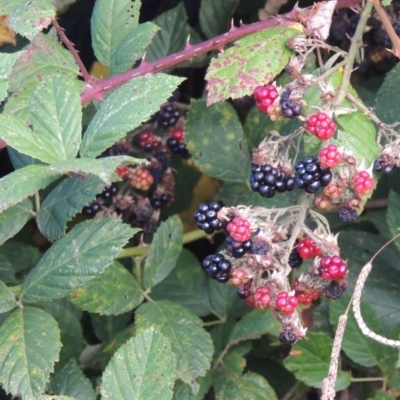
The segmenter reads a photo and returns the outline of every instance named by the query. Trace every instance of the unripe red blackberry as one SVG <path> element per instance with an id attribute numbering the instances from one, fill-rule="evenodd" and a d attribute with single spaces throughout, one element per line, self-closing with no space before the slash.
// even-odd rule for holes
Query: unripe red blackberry
<path id="1" fill-rule="evenodd" d="M 258 110 L 266 114 L 268 114 L 267 110 L 269 106 L 271 106 L 274 102 L 279 96 L 279 94 L 275 86 L 271 85 L 267 85 L 265 86 L 258 86 L 254 91 L 254 97 L 256 102 L 256 106 Z"/>
<path id="2" fill-rule="evenodd" d="M 332 137 L 336 130 L 336 126 L 335 122 L 324 113 L 320 112 L 321 113 L 314 114 L 309 117 L 305 125 L 307 131 L 321 140 L 326 140 Z"/>
<path id="3" fill-rule="evenodd" d="M 129 178 L 131 173 L 128 167 L 124 166 L 120 166 L 116 168 L 115 173 L 122 179 L 124 179 Z"/>
<path id="4" fill-rule="evenodd" d="M 319 269 L 321 274 L 321 277 L 326 280 L 336 280 L 342 278 L 346 276 L 348 271 L 348 268 L 346 264 L 340 256 L 324 256 L 320 261 L 320 265 Z"/>
<path id="5" fill-rule="evenodd" d="M 161 144 L 160 140 L 149 131 L 144 131 L 140 134 L 139 139 L 139 147 L 144 150 L 147 151 L 157 150 L 160 146 Z"/>
<path id="6" fill-rule="evenodd" d="M 134 172 L 131 179 L 131 183 L 132 187 L 133 187 L 140 190 L 146 191 L 150 188 L 154 181 L 154 179 L 151 173 L 145 168 L 139 168 L 134 171 Z"/>
<path id="7" fill-rule="evenodd" d="M 370 194 L 374 188 L 375 184 L 374 180 L 367 171 L 360 171 L 355 173 L 351 180 L 351 186 L 357 194 L 361 196 Z"/>
<path id="8" fill-rule="evenodd" d="M 275 305 L 276 309 L 282 311 L 285 315 L 289 316 L 293 314 L 298 304 L 298 300 L 295 296 L 291 296 L 286 292 L 279 292 L 276 296 Z"/>
<path id="9" fill-rule="evenodd" d="M 322 168 L 334 168 L 338 165 L 342 158 L 341 153 L 340 153 L 335 145 L 332 144 L 320 150 L 319 155 L 319 160 Z"/>
<path id="10" fill-rule="evenodd" d="M 321 255 L 321 250 L 315 243 L 311 238 L 308 237 L 302 240 L 301 240 L 297 246 L 297 251 L 301 258 L 304 259 L 312 258 Z"/>
<path id="11" fill-rule="evenodd" d="M 235 217 L 233 220 L 228 223 L 227 228 L 228 231 L 230 235 L 235 241 L 240 242 L 245 242 L 252 238 L 252 234 L 250 224 L 248 221 L 240 217 Z"/>
<path id="12" fill-rule="evenodd" d="M 268 308 L 271 302 L 271 295 L 269 289 L 265 286 L 260 286 L 262 287 L 257 287 L 254 293 L 254 299 L 255 307 L 260 309 L 264 309 Z"/>

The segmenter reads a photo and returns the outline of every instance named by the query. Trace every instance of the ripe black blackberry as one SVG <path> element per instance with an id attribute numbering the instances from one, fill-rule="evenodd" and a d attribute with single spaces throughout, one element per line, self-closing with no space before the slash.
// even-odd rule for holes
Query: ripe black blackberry
<path id="1" fill-rule="evenodd" d="M 292 330 L 288 330 L 285 332 L 281 332 L 279 336 L 279 339 L 281 343 L 287 343 L 295 345 L 297 342 L 297 337 L 290 331 Z"/>
<path id="2" fill-rule="evenodd" d="M 332 174 L 329 168 L 322 168 L 319 161 L 318 157 L 314 156 L 308 156 L 304 158 L 304 160 L 300 161 L 295 165 L 296 175 L 296 184 L 298 188 L 303 189 L 308 193 L 313 193 L 317 192 L 320 188 L 328 185 L 332 180 Z"/>
<path id="3" fill-rule="evenodd" d="M 263 197 L 270 198 L 274 196 L 276 191 L 281 193 L 287 191 L 292 191 L 295 185 L 295 178 L 287 174 L 279 168 L 275 168 L 268 164 L 264 165 L 258 165 L 253 163 L 251 170 L 250 182 L 250 186 L 253 191 L 258 192 Z"/>
<path id="4" fill-rule="evenodd" d="M 157 150 L 154 155 L 154 156 L 161 164 L 163 168 L 163 169 L 167 169 L 170 165 L 170 160 L 169 156 L 167 152 L 161 150 Z"/>
<path id="5" fill-rule="evenodd" d="M 298 252 L 296 247 L 294 247 L 291 252 L 289 256 L 288 263 L 291 268 L 298 268 L 302 265 L 303 261 Z"/>
<path id="6" fill-rule="evenodd" d="M 338 214 L 340 219 L 344 222 L 348 223 L 353 222 L 357 219 L 358 215 L 357 211 L 350 206 L 349 204 L 345 203 L 343 203 L 339 208 Z"/>
<path id="7" fill-rule="evenodd" d="M 213 202 L 209 204 L 204 203 L 200 203 L 197 210 L 194 214 L 194 219 L 196 220 L 198 228 L 205 231 L 206 233 L 211 234 L 215 231 L 221 230 L 223 227 L 223 223 L 217 217 L 217 212 L 221 209 L 221 205 L 217 202 Z"/>
<path id="8" fill-rule="evenodd" d="M 178 108 L 175 104 L 169 103 L 165 105 L 164 105 L 157 114 L 157 120 L 160 125 L 164 127 L 170 127 L 175 126 L 180 116 L 180 112 Z"/>
<path id="9" fill-rule="evenodd" d="M 381 172 L 383 174 L 388 175 L 392 174 L 394 170 L 394 166 L 392 165 L 384 165 L 384 164 L 383 160 L 379 159 L 374 162 L 373 170 L 377 172 Z"/>
<path id="10" fill-rule="evenodd" d="M 191 157 L 186 147 L 186 144 L 170 137 L 170 138 L 167 139 L 167 143 L 166 143 L 168 147 L 174 155 L 175 154 L 180 155 L 183 159 L 187 159 Z"/>
<path id="11" fill-rule="evenodd" d="M 228 281 L 230 277 L 231 264 L 230 261 L 225 259 L 223 255 L 218 253 L 218 254 L 208 256 L 203 260 L 202 265 L 209 277 L 215 279 L 219 282 L 224 283 Z"/>
<path id="12" fill-rule="evenodd" d="M 252 241 L 248 240 L 244 242 L 239 242 L 235 241 L 232 237 L 228 235 L 226 239 L 226 249 L 233 257 L 238 258 L 242 257 L 245 253 L 250 251 L 252 247 Z"/>
<path id="13" fill-rule="evenodd" d="M 150 202 L 153 208 L 155 209 L 159 209 L 170 201 L 171 197 L 169 194 L 165 193 L 161 195 L 153 194 L 150 198 Z"/>
<path id="14" fill-rule="evenodd" d="M 101 197 L 106 200 L 110 198 L 118 193 L 118 187 L 115 183 L 111 183 L 113 184 L 106 186 L 104 190 L 99 195 L 99 197 Z"/>
<path id="15" fill-rule="evenodd" d="M 289 99 L 290 95 L 292 91 L 288 88 L 286 91 L 282 93 L 279 100 L 281 107 L 283 115 L 287 118 L 293 118 L 300 115 L 301 113 L 301 108 L 302 110 L 301 104 L 297 103 L 294 101 Z"/>
<path id="16" fill-rule="evenodd" d="M 340 298 L 347 289 L 347 283 L 345 282 L 340 283 L 336 281 L 331 281 L 325 291 L 325 294 L 328 299 L 336 300 Z"/>
<path id="17" fill-rule="evenodd" d="M 100 211 L 101 207 L 96 201 L 92 202 L 88 205 L 83 207 L 82 209 L 82 213 L 87 216 L 93 216 L 97 214 Z"/>

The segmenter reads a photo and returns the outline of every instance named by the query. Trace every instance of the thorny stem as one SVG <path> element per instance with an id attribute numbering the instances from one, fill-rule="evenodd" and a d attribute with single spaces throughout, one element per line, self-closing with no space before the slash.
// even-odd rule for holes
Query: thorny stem
<path id="1" fill-rule="evenodd" d="M 234 27 L 228 32 L 210 39 L 199 44 L 191 45 L 189 42 L 183 50 L 156 61 L 150 62 L 142 61 L 138 67 L 127 71 L 118 75 L 100 81 L 96 83 L 91 82 L 81 96 L 81 103 L 85 104 L 95 99 L 101 100 L 105 93 L 118 87 L 126 83 L 130 80 L 136 77 L 169 69 L 213 50 L 217 50 L 222 51 L 225 45 L 248 35 L 275 26 L 291 26 L 294 22 L 298 20 L 298 12 L 296 8 L 290 12 L 277 17 L 272 17 L 262 21 L 247 25 L 242 25 L 240 28 Z M 339 0 L 337 4 L 336 9 L 347 7 L 352 8 L 362 0 Z"/>
<path id="2" fill-rule="evenodd" d="M 360 42 L 369 17 L 371 13 L 373 7 L 373 3 L 367 3 L 362 13 L 354 35 L 351 39 L 351 43 L 350 48 L 348 54 L 348 58 L 347 63 L 344 69 L 341 84 L 337 95 L 335 101 L 335 105 L 341 104 L 348 92 L 351 74 L 353 69 L 354 61 L 360 46 Z"/>
<path id="3" fill-rule="evenodd" d="M 121 253 L 115 258 L 118 259 L 131 257 L 142 256 L 148 253 L 149 247 L 132 247 L 122 250 Z M 202 238 L 210 237 L 213 235 L 209 235 L 204 232 L 204 231 L 198 229 L 187 233 L 183 235 L 183 244 L 189 243 Z"/>
<path id="4" fill-rule="evenodd" d="M 72 54 L 75 60 L 79 67 L 83 77 L 86 83 L 91 84 L 93 82 L 92 78 L 88 72 L 79 55 L 77 50 L 76 50 L 74 46 L 65 34 L 64 30 L 58 23 L 57 19 L 55 17 L 52 21 L 52 23 L 60 37 L 62 41 L 67 47 Z"/>
<path id="5" fill-rule="evenodd" d="M 380 0 L 370 0 L 379 16 L 385 28 L 388 35 L 392 42 L 394 48 L 393 53 L 396 57 L 400 58 L 400 40 L 395 31 L 390 21 L 386 12 L 382 6 L 380 2 Z"/>
<path id="6" fill-rule="evenodd" d="M 354 105 L 366 114 L 368 115 L 368 117 L 380 127 L 383 125 L 382 121 L 370 110 L 360 101 L 352 95 L 349 93 L 347 93 L 346 96 Z"/>

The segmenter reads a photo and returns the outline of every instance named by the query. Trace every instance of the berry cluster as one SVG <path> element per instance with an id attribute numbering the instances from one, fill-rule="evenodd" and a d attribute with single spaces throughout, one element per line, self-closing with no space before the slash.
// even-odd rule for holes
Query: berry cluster
<path id="1" fill-rule="evenodd" d="M 82 213 L 87 216 L 94 216 L 100 211 L 101 207 L 99 203 L 95 201 L 93 202 L 92 202 L 88 205 L 83 207 L 82 209 Z"/>
<path id="2" fill-rule="evenodd" d="M 228 235 L 225 242 L 226 246 L 226 249 L 233 257 L 238 258 L 242 257 L 245 253 L 250 251 L 251 249 L 252 251 L 252 241 L 248 240 L 244 242 L 240 242 L 235 240 L 230 236 Z"/>
<path id="3" fill-rule="evenodd" d="M 320 141 L 326 140 L 332 137 L 336 130 L 336 126 L 335 122 L 324 113 L 320 112 L 321 113 L 314 114 L 309 117 L 305 125 L 305 127 L 309 133 L 316 136 Z"/>
<path id="4" fill-rule="evenodd" d="M 223 223 L 219 220 L 217 216 L 218 212 L 221 208 L 221 205 L 217 202 L 213 202 L 209 204 L 204 203 L 200 203 L 197 210 L 194 214 L 194 218 L 196 221 L 198 228 L 204 231 L 208 234 L 211 234 L 223 228 Z"/>
<path id="5" fill-rule="evenodd" d="M 226 260 L 224 256 L 218 253 L 218 254 L 208 256 L 203 260 L 202 265 L 209 277 L 215 279 L 219 282 L 224 283 L 228 281 L 230 277 L 231 264 L 229 260 Z"/>
<path id="6" fill-rule="evenodd" d="M 134 171 L 134 172 L 131 179 L 131 186 L 136 189 L 140 190 L 145 191 L 149 190 L 151 186 L 154 182 L 154 178 L 153 176 L 149 170 L 145 168 L 139 168 Z"/>
<path id="7" fill-rule="evenodd" d="M 394 165 L 388 164 L 387 164 L 383 161 L 385 160 L 379 159 L 374 162 L 373 170 L 377 172 L 381 172 L 382 174 L 389 175 L 393 173 L 394 169 Z"/>
<path id="8" fill-rule="evenodd" d="M 312 239 L 307 237 L 299 242 L 297 246 L 297 251 L 299 255 L 302 259 L 306 259 L 315 257 L 321 255 L 321 250 L 315 243 Z"/>
<path id="9" fill-rule="evenodd" d="M 335 168 L 340 162 L 342 158 L 342 156 L 335 145 L 331 144 L 326 147 L 321 149 L 319 153 L 319 160 L 322 168 Z"/>
<path id="10" fill-rule="evenodd" d="M 332 180 L 332 174 L 329 168 L 322 168 L 322 167 L 317 156 L 308 156 L 303 159 L 305 160 L 300 161 L 295 165 L 296 175 L 296 184 L 298 188 L 303 189 L 308 193 L 313 193 L 317 192 L 320 188 L 328 185 Z"/>
<path id="11" fill-rule="evenodd" d="M 285 315 L 289 316 L 293 314 L 298 304 L 298 300 L 295 296 L 291 296 L 286 292 L 280 292 L 276 295 L 275 306 L 277 309 L 282 311 Z"/>
<path id="12" fill-rule="evenodd" d="M 346 264 L 340 256 L 324 256 L 320 261 L 320 265 L 319 270 L 322 278 L 326 280 L 335 280 L 346 277 L 348 269 Z"/>
<path id="13" fill-rule="evenodd" d="M 276 191 L 281 193 L 286 191 L 290 191 L 294 189 L 295 183 L 295 178 L 292 176 L 285 173 L 285 172 L 278 168 L 273 167 L 269 164 L 263 165 L 252 164 L 250 180 L 250 185 L 252 190 L 259 193 L 263 197 L 270 198 L 274 196 Z"/>
<path id="14" fill-rule="evenodd" d="M 295 101 L 289 99 L 291 92 L 290 88 L 289 90 L 288 88 L 285 92 L 283 92 L 279 100 L 281 107 L 283 115 L 287 118 L 293 118 L 299 116 L 301 113 L 302 108 L 300 104 L 295 102 Z"/>
<path id="15" fill-rule="evenodd" d="M 351 184 L 352 187 L 356 193 L 357 194 L 361 196 L 370 194 L 372 191 L 375 184 L 374 180 L 367 171 L 359 171 L 352 177 Z"/>
<path id="16" fill-rule="evenodd" d="M 175 126 L 180 116 L 180 112 L 178 108 L 175 104 L 171 103 L 169 103 L 163 106 L 162 106 L 160 110 L 157 114 L 157 121 L 161 126 L 166 128 Z"/>
<path id="17" fill-rule="evenodd" d="M 160 147 L 161 143 L 160 139 L 155 136 L 149 131 L 145 131 L 140 134 L 139 139 L 139 147 L 144 150 L 150 152 L 148 151 L 156 150 Z"/>
<path id="18" fill-rule="evenodd" d="M 239 242 L 245 242 L 252 238 L 252 232 L 250 228 L 250 224 L 247 220 L 240 217 L 236 217 L 231 221 L 229 222 L 227 226 L 227 230 L 232 238 L 236 241 Z"/>

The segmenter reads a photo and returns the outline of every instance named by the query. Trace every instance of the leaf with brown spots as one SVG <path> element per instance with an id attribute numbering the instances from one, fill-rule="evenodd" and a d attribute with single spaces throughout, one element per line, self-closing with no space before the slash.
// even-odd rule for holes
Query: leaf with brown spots
<path id="1" fill-rule="evenodd" d="M 207 103 L 208 106 L 215 103 L 230 98 L 234 99 L 242 97 L 246 95 L 251 95 L 257 86 L 268 84 L 274 77 L 280 73 L 291 57 L 294 53 L 285 44 L 287 40 L 296 36 L 301 33 L 299 29 L 284 27 L 274 27 L 248 36 L 235 42 L 235 45 L 217 57 L 212 59 L 206 75 L 208 96 Z"/>

